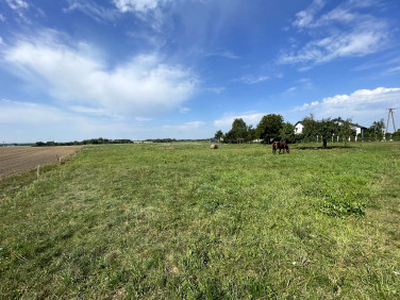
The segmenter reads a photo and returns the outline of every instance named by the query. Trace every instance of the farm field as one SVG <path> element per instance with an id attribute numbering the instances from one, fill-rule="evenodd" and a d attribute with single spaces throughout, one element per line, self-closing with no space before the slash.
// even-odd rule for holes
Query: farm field
<path id="1" fill-rule="evenodd" d="M 57 147 L 0 147 L 0 178 L 13 174 L 26 171 L 35 168 L 39 165 L 44 165 L 64 158 L 76 152 L 82 146 L 59 146 Z"/>
<path id="2" fill-rule="evenodd" d="M 71 160 L 64 164 L 46 168 L 38 179 L 34 170 L 0 179 L 0 299 L 60 298 L 167 299 L 284 299 L 288 298 L 313 299 L 394 299 L 400 297 L 400 143 L 388 143 L 327 144 L 333 148 L 322 150 L 306 144 L 292 145 L 290 154 L 273 155 L 269 145 L 221 145 L 218 150 L 210 150 L 207 143 L 146 144 L 86 146 Z"/>

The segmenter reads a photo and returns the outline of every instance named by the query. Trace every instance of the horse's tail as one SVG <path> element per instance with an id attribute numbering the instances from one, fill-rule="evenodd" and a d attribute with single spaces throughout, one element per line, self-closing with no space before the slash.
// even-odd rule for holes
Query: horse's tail
<path id="1" fill-rule="evenodd" d="M 275 142 L 273 142 L 272 145 L 272 153 L 275 154 L 276 154 L 277 146 Z"/>

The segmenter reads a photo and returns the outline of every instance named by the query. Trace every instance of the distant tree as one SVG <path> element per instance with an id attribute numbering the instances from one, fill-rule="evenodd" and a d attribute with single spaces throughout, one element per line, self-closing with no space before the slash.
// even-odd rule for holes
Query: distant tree
<path id="1" fill-rule="evenodd" d="M 248 130 L 248 128 L 245 122 L 242 118 L 236 118 L 233 122 L 232 127 L 230 131 L 226 133 L 225 138 L 226 141 L 230 143 L 235 143 L 239 139 L 243 139 L 247 140 Z"/>
<path id="2" fill-rule="evenodd" d="M 392 138 L 398 140 L 398 139 L 400 136 L 400 129 L 398 130 L 392 134 Z"/>
<path id="3" fill-rule="evenodd" d="M 215 134 L 214 139 L 218 141 L 222 140 L 220 139 L 223 138 L 224 135 L 222 131 L 220 130 L 218 130 Z"/>
<path id="4" fill-rule="evenodd" d="M 280 132 L 283 127 L 283 117 L 280 115 L 273 114 L 269 114 L 264 116 L 256 128 L 256 137 L 264 140 L 264 142 L 269 143 L 274 140 L 276 140 L 280 139 Z"/>
<path id="5" fill-rule="evenodd" d="M 327 143 L 330 138 L 335 134 L 335 135 L 339 134 L 340 130 L 340 126 L 338 122 L 329 118 L 323 119 L 319 121 L 315 120 L 312 114 L 308 117 L 305 117 L 302 122 L 304 126 L 303 132 L 306 137 L 314 137 L 319 136 L 322 140 L 323 145 L 322 146 L 324 149 L 327 148 Z"/>
<path id="6" fill-rule="evenodd" d="M 383 133 L 383 132 L 385 128 L 384 119 L 379 120 L 381 121 L 374 121 L 370 127 L 369 126 L 368 132 L 371 133 L 376 134 Z"/>
<path id="7" fill-rule="evenodd" d="M 248 128 L 247 139 L 247 141 L 253 141 L 257 138 L 256 135 L 256 129 L 252 127 L 254 126 L 250 125 Z"/>
<path id="8" fill-rule="evenodd" d="M 284 123 L 282 128 L 280 131 L 280 135 L 281 139 L 287 141 L 285 142 L 291 143 L 295 142 L 296 137 L 294 131 L 295 126 L 290 123 L 291 122 L 287 122 L 285 123 Z"/>
<path id="9" fill-rule="evenodd" d="M 351 119 L 344 120 L 339 117 L 339 118 L 332 120 L 338 125 L 338 130 L 337 134 L 341 137 L 342 137 L 345 144 L 347 144 L 349 137 L 354 136 L 355 136 L 356 132 L 352 128 L 351 123 Z"/>

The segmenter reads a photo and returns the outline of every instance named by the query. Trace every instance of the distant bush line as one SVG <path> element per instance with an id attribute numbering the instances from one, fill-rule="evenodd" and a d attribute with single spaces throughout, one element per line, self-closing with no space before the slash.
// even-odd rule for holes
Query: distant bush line
<path id="1" fill-rule="evenodd" d="M 199 140 L 187 139 L 179 139 L 179 140 L 172 138 L 154 139 L 150 139 L 135 141 L 128 139 L 110 139 L 98 138 L 96 139 L 92 139 L 80 141 L 66 142 L 60 142 L 50 141 L 44 142 L 40 141 L 35 143 L 33 146 L 37 147 L 60 146 L 84 145 L 90 145 L 113 144 L 122 144 L 143 143 L 166 143 L 177 142 L 200 141 L 207 141 L 203 139 Z"/>

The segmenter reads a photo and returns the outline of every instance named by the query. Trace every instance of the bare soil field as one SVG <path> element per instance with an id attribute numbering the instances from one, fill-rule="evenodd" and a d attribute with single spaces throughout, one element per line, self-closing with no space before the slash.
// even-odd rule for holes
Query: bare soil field
<path id="1" fill-rule="evenodd" d="M 13 147 L 0 147 L 0 178 L 8 176 L 13 174 L 27 171 L 35 168 L 39 165 L 45 165 L 57 161 L 75 153 L 75 152 L 83 146 L 68 146 L 46 147 L 20 147 L 17 146 Z"/>

